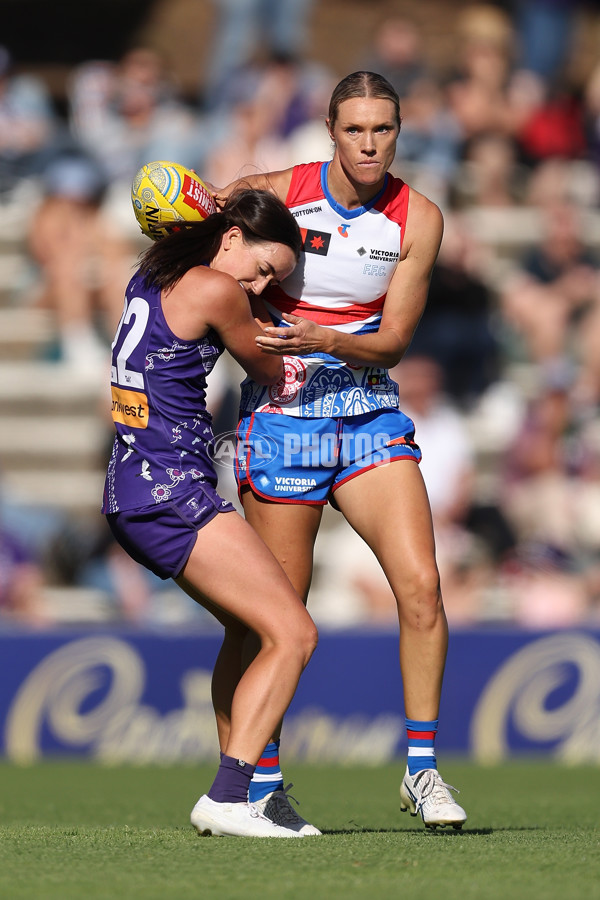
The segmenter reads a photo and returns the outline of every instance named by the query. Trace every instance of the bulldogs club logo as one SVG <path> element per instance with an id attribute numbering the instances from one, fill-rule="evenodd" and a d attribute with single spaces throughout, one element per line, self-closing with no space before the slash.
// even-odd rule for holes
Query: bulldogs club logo
<path id="1" fill-rule="evenodd" d="M 296 357 L 283 357 L 284 373 L 283 378 L 275 385 L 269 388 L 269 394 L 270 398 L 274 403 L 283 404 L 292 402 L 296 397 L 300 388 L 306 379 L 306 367 L 302 361 Z"/>

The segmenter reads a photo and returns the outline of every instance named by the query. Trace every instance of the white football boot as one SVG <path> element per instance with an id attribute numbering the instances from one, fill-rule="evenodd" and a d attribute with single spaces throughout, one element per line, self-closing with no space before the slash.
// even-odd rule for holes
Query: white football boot
<path id="1" fill-rule="evenodd" d="M 465 811 L 456 803 L 450 794 L 450 790 L 460 793 L 457 789 L 445 783 L 436 769 L 423 769 L 411 777 L 407 769 L 400 788 L 401 806 L 402 811 L 409 810 L 413 817 L 420 813 L 426 827 L 434 829 L 438 826 L 444 827 L 451 824 L 456 829 L 460 829 L 467 818 Z"/>
<path id="2" fill-rule="evenodd" d="M 294 786 L 290 783 L 284 789 L 273 791 L 254 803 L 254 804 L 262 814 L 271 821 L 295 832 L 300 836 L 321 835 L 320 830 L 301 817 L 289 801 L 299 802 L 287 792 Z"/>
<path id="3" fill-rule="evenodd" d="M 227 803 L 221 803 L 214 801 L 206 795 L 202 795 L 196 803 L 190 815 L 191 822 L 200 835 L 290 838 L 304 837 L 300 833 L 272 822 L 259 812 L 255 805 L 247 802 Z"/>

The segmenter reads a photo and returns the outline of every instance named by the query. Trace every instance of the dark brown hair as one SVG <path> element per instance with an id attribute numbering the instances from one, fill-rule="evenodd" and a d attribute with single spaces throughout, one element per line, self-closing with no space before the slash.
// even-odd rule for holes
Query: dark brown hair
<path id="1" fill-rule="evenodd" d="M 398 129 L 401 125 L 400 102 L 397 92 L 387 79 L 376 73 L 361 70 L 350 74 L 340 81 L 332 93 L 329 106 L 328 119 L 329 128 L 332 130 L 336 122 L 340 104 L 347 99 L 358 98 L 372 98 L 389 100 L 394 104 Z"/>
<path id="2" fill-rule="evenodd" d="M 202 222 L 189 223 L 180 230 L 158 240 L 142 254 L 139 270 L 149 284 L 164 290 L 174 287 L 189 269 L 210 262 L 218 251 L 223 234 L 231 227 L 238 226 L 244 239 L 249 244 L 268 242 L 280 243 L 290 247 L 298 261 L 302 245 L 301 235 L 296 220 L 282 202 L 270 192 L 262 190 L 244 189 L 232 194 L 222 210 L 211 215 Z"/>

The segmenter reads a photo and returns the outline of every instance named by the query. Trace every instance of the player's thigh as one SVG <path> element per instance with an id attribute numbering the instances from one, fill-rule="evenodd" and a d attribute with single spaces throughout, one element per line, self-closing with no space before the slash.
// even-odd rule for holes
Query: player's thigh
<path id="1" fill-rule="evenodd" d="M 423 479 L 418 464 L 412 460 L 397 460 L 388 464 L 374 467 L 341 485 L 335 492 L 335 500 L 345 518 L 374 551 L 396 593 L 411 580 L 426 579 L 435 584 L 437 577 L 434 536 L 429 502 Z"/>
<path id="2" fill-rule="evenodd" d="M 309 591 L 312 575 L 314 546 L 322 515 L 322 506 L 303 504 L 294 504 L 270 502 L 257 497 L 248 487 L 242 491 L 242 501 L 246 520 L 267 545 L 288 576 L 295 589 L 305 602 Z"/>
<path id="3" fill-rule="evenodd" d="M 235 512 L 216 516 L 210 523 L 199 530 L 195 544 L 178 581 L 181 587 L 191 586 L 194 598 L 210 609 L 214 608 L 239 621 L 263 637 L 290 637 L 307 626 L 308 617 L 297 594 L 283 570 L 265 544 L 247 522 Z"/>

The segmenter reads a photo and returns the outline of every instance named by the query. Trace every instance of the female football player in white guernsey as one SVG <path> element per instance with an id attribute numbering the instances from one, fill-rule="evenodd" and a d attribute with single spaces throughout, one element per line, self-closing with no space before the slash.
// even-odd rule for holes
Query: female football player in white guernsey
<path id="1" fill-rule="evenodd" d="M 406 352 L 425 306 L 430 278 L 442 238 L 443 218 L 437 205 L 388 172 L 394 160 L 401 119 L 398 96 L 386 78 L 364 70 L 345 77 L 333 91 L 326 126 L 334 146 L 333 159 L 242 179 L 216 192 L 219 204 L 242 184 L 273 191 L 296 216 L 304 240 L 301 261 L 291 276 L 263 295 L 274 324 L 254 339 L 264 352 L 284 357 L 285 374 L 278 385 L 264 387 L 247 380 L 242 387 L 238 481 L 246 519 L 271 549 L 300 595 L 307 598 L 312 576 L 313 551 L 324 504 L 331 502 L 374 551 L 396 597 L 400 631 L 400 660 L 408 743 L 408 765 L 400 789 L 401 809 L 420 814 L 427 827 L 451 825 L 459 829 L 467 818 L 437 771 L 434 743 L 448 639 L 448 627 L 441 596 L 429 502 L 418 464 L 420 451 L 414 439 L 414 424 L 399 410 L 398 387 L 387 374 Z M 250 786 L 250 797 L 268 817 L 305 831 L 313 830 L 290 805 L 279 766 L 279 745 L 277 732 L 266 747 Z M 225 681 L 215 689 L 216 713 L 223 739 L 226 735 L 230 685 Z M 253 435 L 266 435 L 281 448 L 274 462 L 252 453 Z M 226 635 L 222 661 L 229 659 L 229 671 L 236 671 L 242 651 L 238 633 Z"/>
<path id="2" fill-rule="evenodd" d="M 114 536 L 134 559 L 165 579 L 171 578 L 232 632 L 251 630 L 260 641 L 260 650 L 232 688 L 227 714 L 230 724 L 217 775 L 208 792 L 197 801 L 190 818 L 199 833 L 267 837 L 303 837 L 299 832 L 274 824 L 248 802 L 248 783 L 265 745 L 292 698 L 300 676 L 316 644 L 316 628 L 296 591 L 266 546 L 230 503 L 219 496 L 210 446 L 213 435 L 210 415 L 205 408 L 206 378 L 226 348 L 260 384 L 274 383 L 281 374 L 282 362 L 261 352 L 253 341 L 259 330 L 250 305 L 267 285 L 291 274 L 302 246 L 296 224 L 286 207 L 269 192 L 243 191 L 231 199 L 220 212 L 156 242 L 145 253 L 127 288 L 124 309 L 112 347 L 112 411 L 116 434 L 106 479 L 103 509 Z M 238 565 L 230 564 L 233 552 Z"/>

